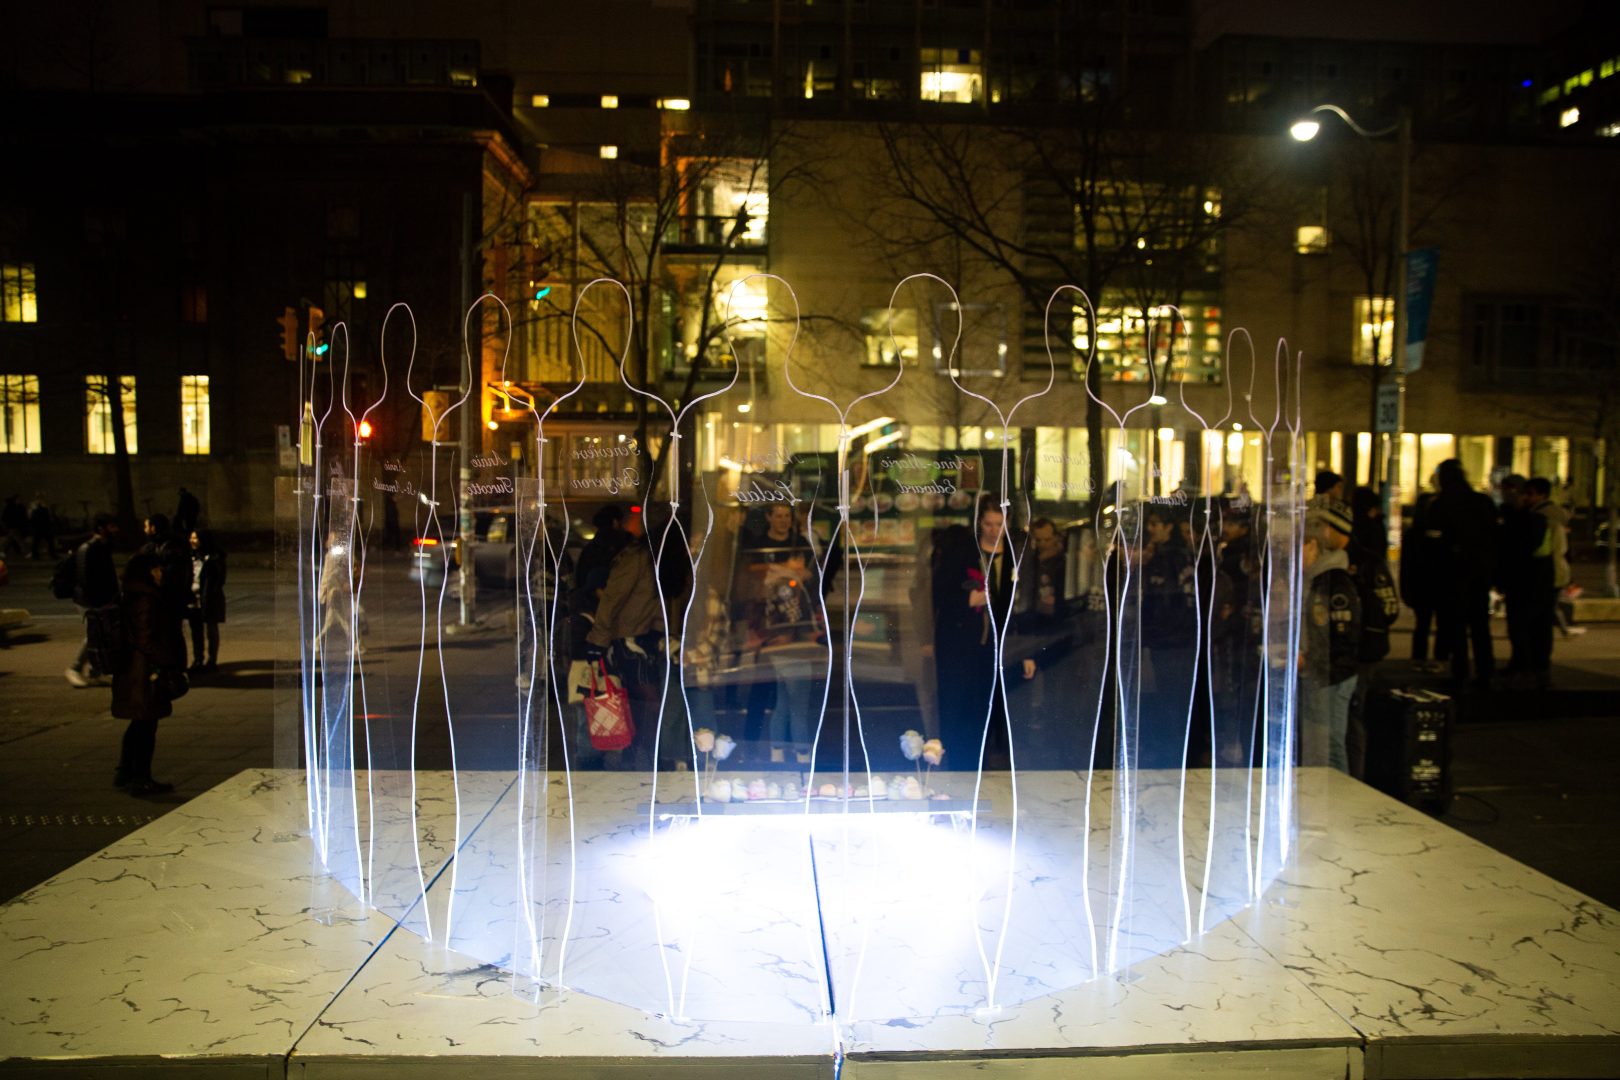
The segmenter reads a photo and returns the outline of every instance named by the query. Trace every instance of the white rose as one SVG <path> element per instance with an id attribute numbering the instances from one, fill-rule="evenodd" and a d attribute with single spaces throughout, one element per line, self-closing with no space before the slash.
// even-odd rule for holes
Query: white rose
<path id="1" fill-rule="evenodd" d="M 907 800 L 920 800 L 924 798 L 924 792 L 921 784 L 916 776 L 906 778 L 904 786 L 904 798 Z"/>
<path id="2" fill-rule="evenodd" d="M 716 740 L 714 731 L 706 727 L 697 729 L 694 735 L 694 740 L 697 751 L 703 753 L 711 753 L 715 748 Z"/>
<path id="3" fill-rule="evenodd" d="M 732 793 L 730 781 L 722 779 L 716 779 L 709 786 L 708 793 L 711 800 L 716 802 L 723 803 L 731 801 Z"/>
<path id="4" fill-rule="evenodd" d="M 904 787 L 906 778 L 896 774 L 888 783 L 888 791 L 887 796 L 889 800 L 896 801 L 900 800 L 904 798 Z"/>
<path id="5" fill-rule="evenodd" d="M 900 746 L 903 754 L 908 761 L 915 761 L 923 751 L 924 740 L 921 734 L 914 730 L 908 730 L 900 735 Z"/>
<path id="6" fill-rule="evenodd" d="M 718 761 L 723 761 L 729 757 L 735 748 L 736 742 L 729 736 L 723 734 L 714 739 L 714 755 Z"/>
<path id="7" fill-rule="evenodd" d="M 880 775 L 876 775 L 871 778 L 870 791 L 871 797 L 875 799 L 883 799 L 888 797 L 888 786 L 884 778 Z"/>
<path id="8" fill-rule="evenodd" d="M 770 782 L 766 786 L 766 798 L 772 800 L 780 800 L 783 796 L 783 789 L 778 783 Z"/>
<path id="9" fill-rule="evenodd" d="M 798 801 L 801 797 L 801 792 L 797 782 L 790 781 L 782 786 L 781 793 L 783 799 L 790 801 Z"/>
<path id="10" fill-rule="evenodd" d="M 832 798 L 837 796 L 838 790 L 834 784 L 829 783 L 825 783 L 818 789 L 818 794 L 822 797 Z"/>

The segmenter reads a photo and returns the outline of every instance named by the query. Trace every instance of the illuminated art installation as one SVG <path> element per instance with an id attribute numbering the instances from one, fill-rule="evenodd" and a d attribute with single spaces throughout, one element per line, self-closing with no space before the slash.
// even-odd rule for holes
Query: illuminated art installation
<path id="1" fill-rule="evenodd" d="M 840 380 L 800 358 L 798 296 L 772 274 L 737 284 L 769 289 L 781 334 L 759 374 L 811 433 L 795 445 L 716 453 L 710 432 L 742 411 L 740 344 L 718 389 L 677 403 L 619 376 L 647 404 L 648 424 L 583 428 L 568 410 L 586 382 L 525 391 L 506 380 L 511 313 L 491 295 L 466 312 L 457 391 L 435 386 L 416 350 L 416 318 L 404 303 L 390 307 L 364 380 L 345 326 L 334 327 L 330 357 L 303 366 L 298 474 L 281 492 L 293 558 L 281 576 L 299 640 L 309 820 L 315 858 L 357 898 L 432 943 L 509 972 L 516 993 L 589 993 L 672 1018 L 850 1023 L 988 1010 L 1098 978 L 1190 940 L 1258 899 L 1290 855 L 1303 522 L 1298 367 L 1281 342 L 1256 416 L 1257 360 L 1244 332 L 1228 337 L 1226 413 L 1208 418 L 1190 408 L 1174 365 L 1188 354 L 1180 311 L 1153 308 L 1145 328 L 1152 377 L 1121 410 L 1099 399 L 1113 448 L 1094 520 L 1045 522 L 1032 480 L 1032 413 L 1042 398 L 1086 405 L 1079 381 L 1058 385 L 1074 336 L 1053 323 L 1096 315 L 1078 288 L 1057 289 L 1048 305 L 1045 378 L 975 378 L 958 359 L 965 307 L 943 279 L 923 273 L 901 280 L 890 300 L 957 312 L 955 335 L 940 334 L 937 371 L 899 362 Z M 1212 454 L 1234 439 L 1263 458 L 1261 490 L 1221 482 L 1211 464 L 1172 470 L 1155 436 L 1173 422 Z M 594 750 L 582 698 L 603 691 L 605 670 L 625 684 L 640 734 L 624 751 Z M 976 439 L 923 445 L 900 415 L 912 390 L 975 420 Z M 463 424 L 482 432 L 478 388 L 496 357 L 507 425 L 501 449 L 463 451 Z M 613 338 L 631 339 L 630 292 L 602 279 L 577 290 L 572 327 L 578 356 L 584 298 L 623 304 Z M 587 545 L 617 503 L 629 527 L 622 547 Z M 644 616 L 633 635 L 591 643 L 633 607 Z M 360 434 L 362 422 L 396 429 L 384 450 Z"/>

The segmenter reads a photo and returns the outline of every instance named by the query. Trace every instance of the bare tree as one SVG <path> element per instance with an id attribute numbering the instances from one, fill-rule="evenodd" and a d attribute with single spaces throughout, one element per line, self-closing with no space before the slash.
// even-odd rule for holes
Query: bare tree
<path id="1" fill-rule="evenodd" d="M 998 128 L 986 125 L 885 125 L 878 130 L 882 148 L 868 185 L 878 194 L 879 212 L 866 217 L 878 245 L 896 255 L 936 252 L 945 243 L 961 246 L 983 267 L 1013 284 L 1022 301 L 1025 327 L 1038 326 L 1053 289 L 1064 284 L 1080 285 L 1098 308 L 1134 300 L 1145 311 L 1155 304 L 1177 302 L 1198 280 L 1219 272 L 1220 238 L 1262 201 L 1263 185 L 1228 141 L 1179 133 L 1142 131 L 1127 123 L 1121 111 L 1103 108 L 1081 112 L 1065 127 Z M 1102 364 L 1087 368 L 1086 420 L 1092 493 L 1104 491 L 1106 461 L 1102 439 Z M 1075 333 L 1091 337 L 1097 330 L 1075 312 Z"/>

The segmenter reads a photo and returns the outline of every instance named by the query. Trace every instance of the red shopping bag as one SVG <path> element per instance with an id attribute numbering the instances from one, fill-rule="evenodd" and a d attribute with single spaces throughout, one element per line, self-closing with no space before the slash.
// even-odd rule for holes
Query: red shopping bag
<path id="1" fill-rule="evenodd" d="M 626 749 L 632 742 L 635 730 L 631 714 L 629 698 L 619 679 L 607 673 L 605 663 L 599 661 L 590 670 L 590 683 L 589 692 L 584 699 L 590 741 L 593 748 L 599 751 L 614 751 Z"/>

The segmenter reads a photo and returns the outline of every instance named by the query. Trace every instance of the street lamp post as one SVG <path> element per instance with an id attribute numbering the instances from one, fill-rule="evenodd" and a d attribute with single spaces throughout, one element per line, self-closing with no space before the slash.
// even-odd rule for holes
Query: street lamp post
<path id="1" fill-rule="evenodd" d="M 1394 339 L 1392 354 L 1397 398 L 1396 416 L 1381 491 L 1385 520 L 1392 534 L 1399 536 L 1401 497 L 1401 450 L 1405 428 L 1405 388 L 1407 372 L 1407 254 L 1410 219 L 1410 169 L 1412 153 L 1412 124 L 1410 106 L 1400 105 L 1395 125 L 1379 130 L 1368 130 L 1359 124 L 1340 106 L 1322 103 L 1290 127 L 1290 133 L 1297 141 L 1310 141 L 1320 132 L 1320 123 L 1314 119 L 1316 114 L 1326 112 L 1337 116 L 1360 137 L 1371 139 L 1382 138 L 1393 134 L 1396 138 L 1398 165 L 1398 203 L 1395 244 L 1396 272 L 1393 327 Z M 1380 381 L 1375 354 L 1375 395 Z"/>

